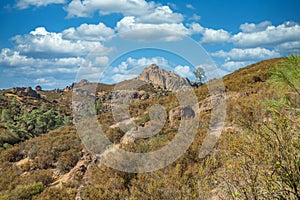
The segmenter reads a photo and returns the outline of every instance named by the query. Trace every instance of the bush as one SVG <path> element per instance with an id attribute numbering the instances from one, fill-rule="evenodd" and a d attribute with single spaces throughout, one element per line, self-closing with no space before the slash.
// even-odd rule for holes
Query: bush
<path id="1" fill-rule="evenodd" d="M 55 199 L 62 200 L 74 200 L 76 196 L 77 190 L 77 188 L 70 188 L 70 186 L 63 184 L 62 187 L 53 187 L 46 190 L 39 195 L 35 197 L 35 199 L 42 200 L 57 200 Z"/>
<path id="2" fill-rule="evenodd" d="M 10 114 L 9 110 L 5 109 L 3 109 L 1 113 L 1 121 L 4 122 L 11 121 L 12 117 L 11 116 L 11 112 Z"/>
<path id="3" fill-rule="evenodd" d="M 45 103 L 37 109 L 32 110 L 28 111 L 22 108 L 18 109 L 18 113 L 15 108 L 18 105 L 16 101 L 10 105 L 12 112 L 10 112 L 3 108 L 1 115 L 1 119 L 6 122 L 5 127 L 8 131 L 10 137 L 6 136 L 7 137 L 0 135 L 0 144 L 5 142 L 13 145 L 19 142 L 39 135 L 44 134 L 61 126 L 71 124 L 69 117 L 64 117 L 59 113 L 51 109 L 46 109 Z M 10 117 L 14 115 L 14 118 Z"/>
<path id="4" fill-rule="evenodd" d="M 7 149 L 8 150 L 4 151 L 3 152 L 1 155 L 0 161 L 3 162 L 16 162 L 22 159 L 24 156 L 21 152 L 19 147 L 15 146 L 15 147 Z"/>
<path id="5" fill-rule="evenodd" d="M 238 113 L 235 117 L 241 122 L 240 124 L 243 128 L 241 144 L 234 150 L 237 167 L 231 173 L 229 184 L 229 191 L 233 198 L 246 199 L 300 199 L 300 136 L 299 132 L 300 128 L 299 124 L 300 106 L 297 101 L 300 97 L 300 83 L 299 79 L 300 75 L 300 56 L 291 56 L 285 61 L 281 67 L 277 66 L 270 71 L 271 76 L 269 82 L 273 88 L 274 94 L 263 103 L 251 102 L 245 102 L 241 105 Z M 291 94 L 297 98 L 291 98 Z"/>
<path id="6" fill-rule="evenodd" d="M 43 183 L 39 182 L 34 182 L 33 184 L 25 185 L 20 186 L 13 190 L 10 196 L 10 199 L 23 200 L 31 200 L 33 197 L 34 196 L 41 193 L 44 189 Z"/>
<path id="7" fill-rule="evenodd" d="M 37 170 L 25 177 L 21 177 L 24 179 L 23 182 L 28 182 L 28 184 L 33 182 L 39 182 L 43 184 L 45 186 L 47 186 L 53 182 L 53 173 L 49 170 Z"/>
<path id="8" fill-rule="evenodd" d="M 10 148 L 13 145 L 11 144 L 15 144 L 21 141 L 21 140 L 17 134 L 6 130 L 1 130 L 0 133 L 0 146 L 2 146 L 3 144 L 4 149 Z"/>
<path id="9" fill-rule="evenodd" d="M 71 149 L 71 150 L 64 152 L 61 155 L 61 157 L 59 157 L 57 165 L 58 170 L 62 173 L 65 173 L 71 170 L 77 163 L 80 159 L 82 155 L 82 154 L 79 149 Z"/>

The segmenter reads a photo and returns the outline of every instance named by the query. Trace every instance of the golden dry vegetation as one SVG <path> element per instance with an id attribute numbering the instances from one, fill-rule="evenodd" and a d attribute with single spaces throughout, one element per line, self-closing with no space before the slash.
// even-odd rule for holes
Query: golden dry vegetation
<path id="1" fill-rule="evenodd" d="M 210 126 L 211 108 L 204 109 L 200 114 L 200 125 L 195 138 L 191 146 L 178 160 L 167 167 L 151 173 L 125 173 L 98 164 L 96 159 L 83 147 L 74 127 L 71 123 L 72 119 L 70 104 L 72 96 L 71 92 L 56 93 L 52 91 L 43 91 L 41 100 L 37 103 L 22 97 L 22 103 L 15 98 L 4 96 L 10 91 L 0 91 L 1 104 L 0 143 L 2 147 L 0 154 L 0 199 L 93 199 L 114 200 L 167 199 L 300 199 L 300 100 L 300 57 L 296 56 L 265 61 L 241 69 L 223 78 L 227 97 L 226 102 L 227 115 L 224 128 L 220 138 L 209 155 L 199 159 L 199 150 Z M 133 100 L 130 105 L 130 115 L 135 119 L 135 123 L 142 126 L 150 120 L 148 113 L 150 105 L 161 104 L 167 112 L 179 105 L 176 96 L 167 91 L 149 87 L 140 89 L 147 92 L 148 97 L 142 100 L 138 98 Z M 119 143 L 125 133 L 119 127 L 114 127 L 114 118 L 109 108 L 110 93 L 113 86 L 99 85 L 98 89 L 102 92 L 96 103 L 99 121 L 108 138 L 115 143 Z M 166 123 L 159 134 L 151 138 L 138 140 L 122 147 L 128 151 L 137 152 L 147 152 L 154 151 L 168 144 L 177 133 L 177 129 Z M 206 84 L 194 90 L 200 103 L 210 97 Z M 53 124 L 43 124 L 43 119 L 48 122 L 52 120 Z M 30 104 L 29 110 L 24 109 L 25 104 Z M 15 127 L 10 127 L 6 122 L 10 122 Z M 45 110 L 49 111 L 47 116 Z"/>

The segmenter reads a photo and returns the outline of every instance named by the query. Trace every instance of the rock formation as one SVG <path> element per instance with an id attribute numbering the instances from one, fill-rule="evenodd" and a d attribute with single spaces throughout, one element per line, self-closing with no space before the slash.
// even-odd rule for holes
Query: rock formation
<path id="1" fill-rule="evenodd" d="M 12 91 L 14 94 L 22 96 L 26 96 L 33 97 L 39 99 L 41 98 L 40 94 L 39 94 L 34 90 L 30 87 L 24 88 L 26 87 L 15 87 L 17 88 L 13 88 Z"/>
<path id="2" fill-rule="evenodd" d="M 38 85 L 35 87 L 35 91 L 42 91 L 42 87 L 39 85 Z"/>
<path id="3" fill-rule="evenodd" d="M 160 68 L 155 64 L 151 64 L 148 68 L 145 68 L 141 74 L 136 78 L 139 80 L 144 81 L 166 90 L 175 91 L 181 89 L 181 88 L 186 86 L 190 86 L 189 82 L 187 79 L 183 78 L 176 74 L 175 73 L 166 71 Z"/>
<path id="4" fill-rule="evenodd" d="M 195 113 L 193 109 L 190 107 L 179 106 L 169 111 L 169 117 L 170 125 L 171 127 L 175 127 L 179 120 L 183 119 L 187 119 L 195 117 Z"/>

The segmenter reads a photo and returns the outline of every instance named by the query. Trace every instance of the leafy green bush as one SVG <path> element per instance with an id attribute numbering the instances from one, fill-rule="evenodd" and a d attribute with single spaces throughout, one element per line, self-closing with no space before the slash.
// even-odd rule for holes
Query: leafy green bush
<path id="1" fill-rule="evenodd" d="M 5 134 L 0 131 L 0 143 L 1 147 L 5 142 L 12 145 L 30 138 L 46 133 L 59 127 L 65 125 L 71 124 L 69 117 L 65 116 L 64 117 L 58 112 L 51 109 L 46 108 L 44 104 L 37 109 L 32 110 L 28 111 L 22 108 L 16 101 L 12 101 L 11 108 L 12 112 L 8 111 L 7 109 L 3 109 L 1 115 L 1 121 L 5 122 L 5 126 L 7 130 Z"/>

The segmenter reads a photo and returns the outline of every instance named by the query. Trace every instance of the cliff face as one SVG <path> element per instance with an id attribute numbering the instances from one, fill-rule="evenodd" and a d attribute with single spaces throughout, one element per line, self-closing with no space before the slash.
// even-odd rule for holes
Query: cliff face
<path id="1" fill-rule="evenodd" d="M 145 82 L 153 84 L 155 86 L 162 87 L 160 88 L 168 90 L 172 91 L 176 91 L 184 86 L 190 86 L 190 84 L 188 80 L 183 78 L 172 72 L 169 72 L 164 70 L 160 68 L 155 64 L 151 64 L 148 68 L 145 68 L 141 74 L 137 77 L 138 80 L 145 81 Z"/>

